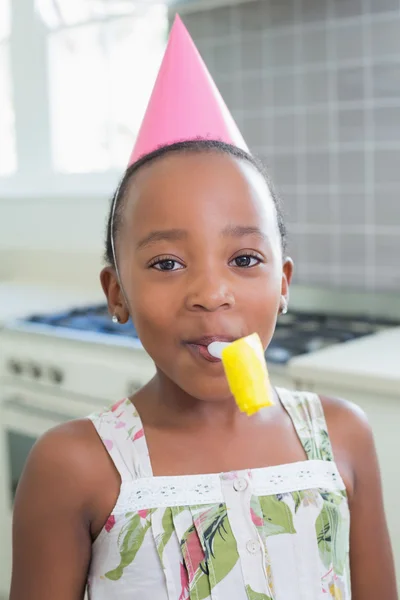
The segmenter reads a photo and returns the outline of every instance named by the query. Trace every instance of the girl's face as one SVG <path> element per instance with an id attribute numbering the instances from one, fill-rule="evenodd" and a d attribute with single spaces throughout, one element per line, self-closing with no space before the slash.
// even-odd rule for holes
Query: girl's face
<path id="1" fill-rule="evenodd" d="M 283 261 L 275 207 L 268 188 L 263 178 L 252 165 L 224 154 L 204 153 L 168 155 L 142 168 L 135 176 L 129 188 L 123 212 L 123 225 L 117 239 L 117 257 L 122 283 L 132 319 L 142 343 L 160 371 L 176 385 L 192 397 L 205 400 L 223 399 L 230 396 L 221 362 L 212 361 L 205 348 L 213 340 L 233 340 L 258 331 L 265 348 L 269 343 L 274 331 L 282 297 L 287 295 L 292 269 L 291 260 Z M 112 313 L 124 314 L 124 299 L 112 269 L 108 268 L 102 272 L 102 281 Z"/>

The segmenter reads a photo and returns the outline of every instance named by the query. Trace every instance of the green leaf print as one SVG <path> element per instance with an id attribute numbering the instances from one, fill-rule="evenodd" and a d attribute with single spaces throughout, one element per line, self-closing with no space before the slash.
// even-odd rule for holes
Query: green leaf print
<path id="1" fill-rule="evenodd" d="M 252 588 L 248 585 L 247 587 L 246 585 L 246 590 L 248 598 L 248 600 L 273 600 L 271 597 L 266 595 L 267 594 L 258 593 L 252 590 Z"/>
<path id="2" fill-rule="evenodd" d="M 173 516 L 176 516 L 184 510 L 184 507 L 178 507 L 176 508 L 169 508 L 165 509 L 164 514 L 162 519 L 162 523 L 163 533 L 157 536 L 156 541 L 157 549 L 162 565 L 163 563 L 163 553 L 166 546 L 171 538 L 175 528 L 173 521 Z"/>
<path id="3" fill-rule="evenodd" d="M 278 500 L 277 496 L 264 496 L 259 498 L 264 518 L 264 528 L 267 536 L 271 536 L 286 533 L 292 534 L 296 533 L 293 522 L 293 516 L 289 507 L 283 500 Z"/>
<path id="4" fill-rule="evenodd" d="M 196 519 L 196 526 L 202 531 L 204 536 L 203 540 L 205 549 L 206 559 L 216 556 L 216 545 L 219 541 L 225 543 L 230 536 L 233 540 L 233 536 L 227 516 L 227 510 L 225 505 L 221 504 L 215 509 L 208 510 Z"/>
<path id="5" fill-rule="evenodd" d="M 238 560 L 238 556 L 237 545 L 226 512 L 224 516 L 216 521 L 215 526 L 209 529 L 210 538 L 207 537 L 207 532 L 205 532 L 206 555 L 212 564 L 213 569 L 212 577 L 210 577 L 212 588 L 226 577 L 233 568 Z M 206 551 L 209 546 L 209 553 Z"/>
<path id="6" fill-rule="evenodd" d="M 320 430 L 320 451 L 322 459 L 328 461 L 332 461 L 333 457 L 332 456 L 332 450 L 331 443 L 329 437 L 328 431 L 326 429 L 322 428 Z"/>
<path id="7" fill-rule="evenodd" d="M 156 545 L 160 560 L 164 568 L 163 557 L 164 550 L 168 542 L 172 536 L 174 529 L 173 519 L 172 514 L 171 508 L 166 508 L 162 520 L 162 526 L 163 532 L 156 537 Z"/>
<path id="8" fill-rule="evenodd" d="M 320 494 L 324 501 L 326 501 L 334 505 L 338 506 L 342 503 L 343 499 L 343 494 L 342 490 L 337 492 L 321 492 Z"/>
<path id="9" fill-rule="evenodd" d="M 330 500 L 324 500 L 323 507 L 316 521 L 316 531 L 319 551 L 322 562 L 328 570 L 332 564 L 337 575 L 343 575 L 347 557 L 347 549 L 348 545 L 346 539 L 347 527 L 342 518 L 338 504 L 340 503 L 340 496 L 335 494 L 326 494 Z"/>
<path id="10" fill-rule="evenodd" d="M 296 514 L 301 505 L 305 506 L 305 507 L 311 504 L 315 506 L 319 506 L 319 493 L 314 490 L 305 490 L 301 491 L 290 492 L 295 505 L 295 512 Z"/>
<path id="11" fill-rule="evenodd" d="M 307 439 L 303 438 L 303 446 L 309 460 L 314 460 L 319 458 L 318 447 L 314 438 L 309 438 Z"/>
<path id="12" fill-rule="evenodd" d="M 304 495 L 302 491 L 296 491 L 291 493 L 292 497 L 295 504 L 295 512 L 297 513 L 303 499 L 303 495 Z"/>
<path id="13" fill-rule="evenodd" d="M 210 597 L 211 593 L 210 583 L 209 579 L 208 572 L 203 570 L 202 565 L 204 569 L 204 563 L 202 563 L 197 571 L 193 580 L 190 585 L 190 596 L 199 600 L 204 600 Z"/>
<path id="14" fill-rule="evenodd" d="M 122 529 L 119 539 L 120 563 L 116 568 L 106 573 L 105 576 L 109 579 L 115 581 L 122 577 L 124 569 L 132 563 L 143 542 L 145 536 L 151 524 L 150 520 L 146 521 L 145 525 L 141 525 L 141 518 L 139 514 L 135 513 L 131 520 Z M 120 541 L 123 538 L 122 544 Z"/>
<path id="15" fill-rule="evenodd" d="M 196 600 L 203 600 L 210 595 L 210 588 L 214 587 L 228 575 L 239 559 L 236 542 L 228 519 L 226 506 L 221 504 L 207 509 L 194 518 L 194 526 L 203 546 L 205 557 L 198 565 L 190 586 L 190 592 Z M 185 547 L 185 539 L 190 541 L 190 537 L 193 533 L 193 526 L 185 535 L 183 542 L 184 557 L 190 549 L 188 542 Z M 184 560 L 187 564 L 187 555 Z"/>
<path id="16" fill-rule="evenodd" d="M 321 559 L 326 569 L 329 569 L 331 562 L 331 545 L 332 541 L 331 532 L 331 527 L 330 523 L 329 514 L 330 506 L 326 507 L 325 503 L 316 521 L 316 525 L 315 525 L 317 537 L 318 546 Z"/>

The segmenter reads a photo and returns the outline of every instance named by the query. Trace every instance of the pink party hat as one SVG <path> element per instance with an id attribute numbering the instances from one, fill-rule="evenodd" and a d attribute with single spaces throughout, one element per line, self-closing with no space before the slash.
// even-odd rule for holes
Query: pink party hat
<path id="1" fill-rule="evenodd" d="M 218 140 L 249 150 L 225 103 L 181 19 L 177 16 L 173 25 L 163 61 L 129 162 L 129 166 L 144 155 L 154 151 L 159 147 L 198 138 Z"/>

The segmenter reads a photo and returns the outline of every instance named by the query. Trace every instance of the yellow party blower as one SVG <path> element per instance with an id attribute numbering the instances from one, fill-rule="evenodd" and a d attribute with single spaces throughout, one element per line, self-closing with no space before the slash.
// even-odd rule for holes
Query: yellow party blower
<path id="1" fill-rule="evenodd" d="M 250 416 L 262 408 L 275 404 L 272 399 L 268 373 L 262 345 L 259 334 L 255 333 L 230 343 L 222 342 L 213 342 L 208 347 L 209 354 L 217 358 L 221 358 L 230 389 L 240 410 Z"/>

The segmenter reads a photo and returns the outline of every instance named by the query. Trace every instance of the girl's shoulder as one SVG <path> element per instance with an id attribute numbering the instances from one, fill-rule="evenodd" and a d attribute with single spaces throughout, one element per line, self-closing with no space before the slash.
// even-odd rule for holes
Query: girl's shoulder
<path id="1" fill-rule="evenodd" d="M 366 462 L 371 455 L 375 453 L 375 445 L 372 430 L 365 412 L 357 405 L 344 399 L 320 395 L 320 401 L 323 409 L 331 443 L 336 462 L 347 466 L 343 475 L 350 500 L 354 494 L 356 481 L 359 477 L 359 473 L 364 470 Z"/>
<path id="2" fill-rule="evenodd" d="M 86 510 L 90 510 L 91 505 L 105 479 L 109 475 L 110 467 L 106 452 L 92 423 L 87 419 L 76 419 L 59 425 L 49 430 L 37 441 L 28 458 L 21 484 L 22 488 L 25 480 L 29 479 L 37 490 L 45 490 L 50 504 L 53 493 L 63 494 L 65 499 L 69 498 L 71 506 L 76 503 Z"/>
<path id="3" fill-rule="evenodd" d="M 353 451 L 360 443 L 365 443 L 366 439 L 372 438 L 372 431 L 366 413 L 357 405 L 344 399 L 321 395 L 319 397 L 332 441 L 339 441 L 341 446 L 349 451 Z"/>
<path id="4" fill-rule="evenodd" d="M 314 392 L 300 391 L 293 391 L 278 389 L 279 396 L 283 404 L 290 415 L 305 448 L 311 438 L 315 443 L 312 447 L 317 447 L 319 458 L 335 461 L 345 482 L 348 495 L 351 499 L 354 492 L 357 475 L 364 465 L 365 457 L 375 450 L 372 432 L 366 415 L 360 407 L 344 399 L 320 395 Z M 310 454 L 307 458 L 314 458 Z"/>

